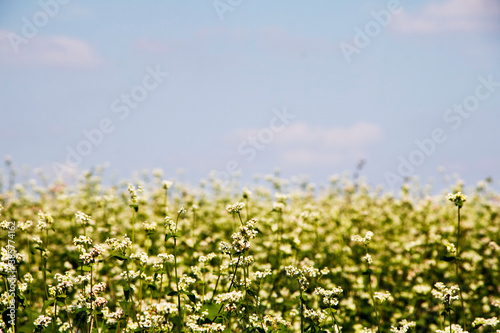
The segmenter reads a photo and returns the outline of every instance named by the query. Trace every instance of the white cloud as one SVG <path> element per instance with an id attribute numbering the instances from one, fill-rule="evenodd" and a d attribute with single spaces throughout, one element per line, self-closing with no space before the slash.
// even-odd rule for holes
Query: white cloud
<path id="1" fill-rule="evenodd" d="M 377 124 L 363 123 L 358 123 L 349 127 L 313 127 L 303 123 L 295 123 L 286 128 L 277 138 L 277 142 L 283 144 L 290 144 L 299 145 L 306 144 L 323 146 L 326 148 L 359 148 L 370 144 L 379 140 L 382 136 L 381 128 Z"/>
<path id="2" fill-rule="evenodd" d="M 302 166 L 315 165 L 336 165 L 344 161 L 346 156 L 341 154 L 329 152 L 328 153 L 322 152 L 312 151 L 304 149 L 296 149 L 294 150 L 286 151 L 282 156 L 282 157 L 286 163 L 296 165 Z"/>
<path id="3" fill-rule="evenodd" d="M 79 39 L 62 36 L 36 36 L 30 39 L 22 39 L 23 37 L 8 31 L 0 30 L 0 64 L 27 66 L 71 67 L 83 67 L 85 68 L 98 66 L 102 63 L 102 59 L 94 48 L 86 42 Z M 15 40 L 19 41 L 21 40 L 26 41 L 16 45 L 11 41 Z"/>
<path id="4" fill-rule="evenodd" d="M 431 34 L 467 32 L 475 33 L 479 32 L 500 31 L 500 3 L 496 0 L 447 0 L 436 2 L 430 2 L 426 4 L 419 14 L 409 14 L 406 10 L 394 17 L 394 22 L 391 26 L 391 30 L 401 33 L 408 33 Z"/>
<path id="5" fill-rule="evenodd" d="M 277 136 L 276 141 L 277 145 L 283 145 L 286 149 L 282 156 L 285 162 L 300 166 L 321 165 L 337 165 L 354 160 L 358 160 L 366 157 L 366 151 L 368 147 L 381 141 L 383 134 L 382 130 L 378 124 L 368 123 L 358 123 L 348 127 L 330 127 L 312 126 L 302 123 L 294 123 Z"/>
<path id="6" fill-rule="evenodd" d="M 383 132 L 381 128 L 378 124 L 370 123 L 357 123 L 351 126 L 345 127 L 335 127 L 313 126 L 300 122 L 296 123 L 292 123 L 281 131 L 274 133 L 272 141 L 265 144 L 266 148 L 269 146 L 282 162 L 300 166 L 319 166 L 317 165 L 330 166 L 339 165 L 346 162 L 350 163 L 354 160 L 358 160 L 366 157 L 368 148 L 374 144 L 379 143 L 383 137 Z M 228 142 L 235 142 L 235 139 L 244 142 L 251 142 L 250 137 L 257 138 L 262 129 L 240 129 L 235 134 Z"/>

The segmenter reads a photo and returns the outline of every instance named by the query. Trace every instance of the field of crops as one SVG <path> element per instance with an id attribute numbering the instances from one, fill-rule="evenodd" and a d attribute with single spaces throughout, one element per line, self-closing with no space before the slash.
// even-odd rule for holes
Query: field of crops
<path id="1" fill-rule="evenodd" d="M 390 194 L 347 176 L 333 177 L 327 185 L 320 187 L 306 181 L 281 179 L 279 174 L 258 178 L 247 189 L 236 183 L 224 184 L 212 179 L 195 187 L 164 180 L 160 170 L 132 180 L 111 185 L 103 183 L 99 174 L 84 173 L 76 185 L 38 180 L 10 186 L 4 183 L 0 191 L 2 248 L 0 268 L 3 279 L 1 291 L 2 332 L 362 332 L 499 332 L 500 300 L 500 195 L 492 190 L 488 181 L 466 189 L 458 182 L 441 191 L 414 183 L 404 185 L 398 193 Z"/>

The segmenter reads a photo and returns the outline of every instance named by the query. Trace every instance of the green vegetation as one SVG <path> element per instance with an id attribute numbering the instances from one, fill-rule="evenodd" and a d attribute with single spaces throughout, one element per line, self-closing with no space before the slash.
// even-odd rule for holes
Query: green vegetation
<path id="1" fill-rule="evenodd" d="M 2 247 L 0 269 L 3 279 L 1 291 L 2 332 L 354 332 L 499 332 L 500 298 L 500 195 L 492 190 L 486 181 L 466 191 L 459 181 L 439 195 L 431 196 L 429 187 L 406 183 L 397 194 L 384 193 L 357 178 L 333 177 L 327 186 L 319 188 L 306 181 L 288 181 L 276 175 L 260 179 L 248 190 L 235 183 L 224 185 L 213 179 L 194 188 L 180 183 L 164 181 L 160 170 L 151 175 L 114 185 L 104 185 L 99 174 L 85 173 L 74 187 L 60 182 L 38 184 L 34 180 L 0 188 L 0 227 Z"/>

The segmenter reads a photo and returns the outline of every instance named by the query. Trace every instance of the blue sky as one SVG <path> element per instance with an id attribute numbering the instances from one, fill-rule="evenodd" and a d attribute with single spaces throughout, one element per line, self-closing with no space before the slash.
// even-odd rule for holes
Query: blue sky
<path id="1" fill-rule="evenodd" d="M 136 170 L 162 168 L 167 178 L 174 178 L 180 167 L 188 180 L 195 182 L 216 170 L 221 178 L 239 173 L 246 179 L 257 173 L 269 174 L 278 166 L 284 176 L 309 175 L 314 182 L 326 182 L 330 175 L 353 169 L 361 158 L 367 161 L 363 173 L 372 184 L 382 184 L 389 189 L 399 186 L 406 176 L 417 175 L 425 182 L 430 177 L 441 178 L 438 167 L 442 166 L 448 174 L 458 173 L 469 185 L 490 176 L 496 181 L 500 165 L 500 112 L 500 2 L 496 0 L 386 1 L 256 1 L 234 0 L 198 1 L 95 1 L 42 0 L 1 2 L 0 12 L 0 154 L 11 155 L 18 168 L 27 165 L 64 177 L 106 162 L 124 178 Z"/>

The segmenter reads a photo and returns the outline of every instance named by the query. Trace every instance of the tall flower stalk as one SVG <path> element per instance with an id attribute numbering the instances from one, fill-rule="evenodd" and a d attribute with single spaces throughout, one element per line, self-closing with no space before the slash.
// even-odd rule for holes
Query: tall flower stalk
<path id="1" fill-rule="evenodd" d="M 368 253 L 368 246 L 373 236 L 373 232 L 368 231 L 363 239 L 360 235 L 354 235 L 351 239 L 352 241 L 361 243 L 365 249 L 365 255 L 363 258 L 367 265 L 367 270 L 363 274 L 367 275 L 367 280 L 368 287 L 370 294 L 377 322 L 378 332 L 381 332 L 380 325 L 380 316 L 375 299 L 375 295 L 371 283 L 371 273 L 373 272 L 370 266 L 373 262 L 372 256 Z"/>
<path id="2" fill-rule="evenodd" d="M 131 200 L 130 206 L 132 209 L 132 223 L 131 221 L 132 227 L 132 253 L 134 249 L 135 239 L 135 221 L 136 215 L 139 209 L 138 201 L 138 197 L 137 193 L 143 191 L 143 190 L 142 186 L 137 186 L 137 190 L 132 184 L 129 184 L 128 189 L 130 196 L 130 202 Z"/>
<path id="3" fill-rule="evenodd" d="M 165 219 L 165 228 L 166 232 L 165 237 L 165 242 L 170 238 L 174 238 L 174 246 L 173 250 L 174 260 L 174 272 L 175 276 L 176 290 L 172 295 L 176 295 L 177 297 L 178 314 L 179 320 L 178 318 L 179 331 L 181 330 L 183 323 L 181 303 L 181 291 L 179 287 L 178 269 L 177 254 L 177 247 L 178 227 L 178 223 L 180 216 L 188 212 L 182 206 L 178 212 L 177 217 L 175 223 L 168 215 Z"/>
<path id="4" fill-rule="evenodd" d="M 467 196 L 461 193 L 462 192 L 458 192 L 454 194 L 449 193 L 447 196 L 448 200 L 454 203 L 457 208 L 457 229 L 456 252 L 456 256 L 454 262 L 455 262 L 456 276 L 457 283 L 459 287 L 459 292 L 462 309 L 463 315 L 463 329 L 466 330 L 466 322 L 465 309 L 464 302 L 462 294 L 462 288 L 459 269 L 460 251 L 459 243 L 460 239 L 461 209 L 467 200 Z"/>

